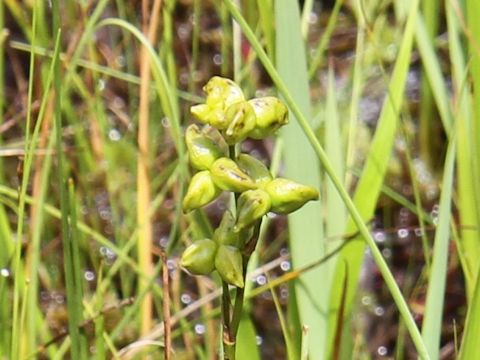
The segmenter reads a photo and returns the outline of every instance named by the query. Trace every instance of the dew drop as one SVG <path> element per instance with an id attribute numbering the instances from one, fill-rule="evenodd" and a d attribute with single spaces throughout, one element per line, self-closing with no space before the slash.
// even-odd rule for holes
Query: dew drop
<path id="1" fill-rule="evenodd" d="M 205 333 L 205 326 L 202 324 L 196 324 L 194 328 L 196 334 L 201 335 Z"/>
<path id="2" fill-rule="evenodd" d="M 381 243 L 385 242 L 386 238 L 386 237 L 385 233 L 380 231 L 376 231 L 373 235 L 374 238 L 377 243 Z"/>
<path id="3" fill-rule="evenodd" d="M 262 275 L 258 275 L 260 276 L 257 276 L 256 281 L 258 285 L 262 285 L 266 284 L 266 277 Z"/>
<path id="4" fill-rule="evenodd" d="M 387 355 L 388 350 L 387 349 L 385 346 L 380 346 L 379 348 L 378 346 L 377 352 L 380 356 L 384 356 Z"/>
<path id="5" fill-rule="evenodd" d="M 214 64 L 218 66 L 222 64 L 223 60 L 221 54 L 216 54 L 213 56 L 213 60 Z"/>
<path id="6" fill-rule="evenodd" d="M 111 141 L 119 141 L 121 138 L 121 133 L 116 129 L 110 129 L 108 133 L 108 136 Z"/>
<path id="7" fill-rule="evenodd" d="M 87 270 L 86 272 L 85 270 L 84 276 L 85 280 L 91 282 L 89 281 L 93 281 L 95 278 L 95 273 L 92 271 Z"/>
<path id="8" fill-rule="evenodd" d="M 371 305 L 372 301 L 371 297 L 369 296 L 363 296 L 361 299 L 362 304 L 366 306 L 367 306 Z"/>
<path id="9" fill-rule="evenodd" d="M 0 274 L 1 276 L 6 278 L 10 276 L 10 272 L 7 268 L 4 268 L 0 269 Z"/>
<path id="10" fill-rule="evenodd" d="M 291 267 L 291 265 L 289 261 L 282 261 L 280 265 L 280 268 L 284 271 L 289 271 Z"/>
<path id="11" fill-rule="evenodd" d="M 380 317 L 384 315 L 385 313 L 385 311 L 383 307 L 379 306 L 375 307 L 374 311 L 375 315 Z"/>
<path id="12" fill-rule="evenodd" d="M 190 295 L 185 293 L 181 295 L 180 299 L 183 304 L 187 305 L 191 303 L 192 301 L 192 299 Z"/>
<path id="13" fill-rule="evenodd" d="M 406 229 L 399 229 L 397 232 L 398 237 L 402 239 L 403 239 L 407 237 L 408 237 L 409 231 Z"/>

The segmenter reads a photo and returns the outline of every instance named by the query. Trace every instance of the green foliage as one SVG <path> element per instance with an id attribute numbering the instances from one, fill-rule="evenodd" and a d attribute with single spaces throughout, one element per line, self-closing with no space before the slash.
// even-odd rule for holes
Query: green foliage
<path id="1" fill-rule="evenodd" d="M 480 227 L 480 105 L 479 1 L 336 0 L 331 8 L 322 2 L 306 0 L 301 10 L 297 0 L 149 1 L 102 0 L 95 2 L 0 1 L 0 213 L 0 359 L 166 358 L 185 359 L 259 359 L 266 354 L 292 359 L 371 358 L 387 344 L 388 357 L 436 359 L 449 348 L 458 359 L 476 358 L 480 331 L 479 231 Z M 371 313 L 389 304 L 383 316 Z"/>

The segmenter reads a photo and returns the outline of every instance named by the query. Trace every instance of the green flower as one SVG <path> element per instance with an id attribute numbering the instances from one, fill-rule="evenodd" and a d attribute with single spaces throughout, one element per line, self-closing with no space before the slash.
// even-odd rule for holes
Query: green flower
<path id="1" fill-rule="evenodd" d="M 238 201 L 237 218 L 234 230 L 239 231 L 250 226 L 263 217 L 271 208 L 271 202 L 270 195 L 265 191 L 261 189 L 257 189 L 255 190 L 249 190 L 242 193 L 239 198 Z"/>
<path id="2" fill-rule="evenodd" d="M 242 171 L 243 171 L 257 184 L 262 187 L 269 183 L 273 179 L 271 174 L 267 167 L 259 160 L 247 154 L 240 154 L 238 157 L 236 162 Z"/>
<path id="3" fill-rule="evenodd" d="M 242 192 L 247 190 L 256 188 L 257 186 L 253 180 L 245 173 L 244 173 L 234 161 L 228 158 L 224 157 L 214 162 L 210 169 L 212 179 L 216 186 L 227 191 L 238 192 Z"/>
<path id="4" fill-rule="evenodd" d="M 199 172 L 193 176 L 191 180 L 185 196 L 183 200 L 183 208 L 184 212 L 188 212 L 206 205 L 216 199 L 220 195 L 221 191 L 215 184 L 212 179 L 211 173 L 207 170 Z"/>
<path id="5" fill-rule="evenodd" d="M 227 119 L 226 112 L 229 107 L 234 104 L 245 100 L 243 93 L 237 84 L 232 81 L 232 80 L 216 76 L 215 76 L 205 85 L 203 89 L 207 95 L 205 104 L 193 105 L 190 110 L 192 114 L 199 121 L 205 124 L 209 124 L 220 130 L 224 130 L 228 128 L 229 123 L 229 119 Z"/>
<path id="6" fill-rule="evenodd" d="M 282 126 L 288 123 L 288 109 L 277 97 L 263 97 L 261 98 L 256 98 L 248 101 L 253 107 L 256 117 L 256 127 L 250 132 L 249 137 L 256 139 L 263 139 L 271 135 Z"/>
<path id="7" fill-rule="evenodd" d="M 297 183 L 288 179 L 278 178 L 273 180 L 265 186 L 265 191 L 270 195 L 271 201 L 271 211 L 280 214 L 288 214 L 300 208 L 307 202 L 311 200 L 317 200 L 319 197 L 319 193 L 315 188 Z"/>
<path id="8" fill-rule="evenodd" d="M 247 101 L 242 101 L 233 104 L 227 108 L 225 115 L 228 126 L 224 132 L 224 138 L 229 145 L 233 145 L 245 139 L 254 128 L 256 123 L 256 117 L 252 107 Z"/>
<path id="9" fill-rule="evenodd" d="M 195 242 L 185 249 L 180 260 L 180 265 L 193 275 L 206 275 L 212 272 L 215 268 L 215 259 L 218 245 L 213 240 L 209 239 L 203 239 Z"/>
<path id="10" fill-rule="evenodd" d="M 186 129 L 185 138 L 190 161 L 193 167 L 198 170 L 208 170 L 215 160 L 226 155 L 226 146 L 225 142 L 221 143 L 223 139 L 219 133 L 217 137 L 210 129 L 203 129 L 203 131 L 196 125 L 192 124 Z"/>
<path id="11" fill-rule="evenodd" d="M 215 258 L 215 267 L 218 272 L 224 281 L 228 283 L 237 287 L 244 288 L 243 271 L 243 262 L 242 255 L 239 249 L 233 246 L 223 245 L 219 245 Z"/>

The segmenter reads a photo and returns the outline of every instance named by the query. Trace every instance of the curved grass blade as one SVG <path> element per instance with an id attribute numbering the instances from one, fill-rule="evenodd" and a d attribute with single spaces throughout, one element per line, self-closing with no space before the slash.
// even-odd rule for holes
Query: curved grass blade
<path id="1" fill-rule="evenodd" d="M 440 202 L 438 224 L 435 235 L 430 278 L 427 295 L 425 311 L 422 329 L 422 335 L 431 358 L 434 359 L 439 359 L 440 338 L 442 327 L 443 309 L 446 277 L 448 264 L 450 229 L 451 208 L 454 174 L 454 167 L 456 152 L 456 142 L 454 138 L 449 145 L 445 162 L 444 172 L 442 184 L 442 192 Z"/>

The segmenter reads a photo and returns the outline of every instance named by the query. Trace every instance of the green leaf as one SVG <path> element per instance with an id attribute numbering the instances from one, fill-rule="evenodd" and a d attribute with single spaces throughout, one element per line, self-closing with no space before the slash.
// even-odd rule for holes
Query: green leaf
<path id="1" fill-rule="evenodd" d="M 453 185 L 455 156 L 456 152 L 455 141 L 454 139 L 449 146 L 445 163 L 441 198 L 440 200 L 438 224 L 435 235 L 430 278 L 427 295 L 424 319 L 422 327 L 422 335 L 431 358 L 434 359 L 439 359 L 440 337 L 442 329 L 443 307 L 445 295 L 445 285 L 448 263 L 450 230 L 451 210 L 451 204 Z"/>
<path id="2" fill-rule="evenodd" d="M 275 14 L 277 27 L 276 50 L 277 67 L 279 74 L 306 118 L 311 119 L 311 111 L 309 97 L 309 86 L 304 44 L 301 33 L 300 16 L 297 2 L 292 0 L 275 2 Z M 301 323 L 308 326 L 310 339 L 317 339 L 310 342 L 309 351 L 310 359 L 322 359 L 325 355 L 324 351 L 327 334 L 327 319 L 325 315 L 327 309 L 329 278 L 323 268 L 311 271 L 302 275 L 295 286 Z M 299 267 L 317 260 L 325 255 L 325 247 L 323 241 L 323 227 L 321 219 L 321 206 L 319 202 L 310 202 L 299 211 L 289 216 L 290 248 L 294 267 Z M 283 127 L 281 134 L 284 143 L 285 177 L 319 188 L 320 180 L 320 172 L 316 155 L 311 146 L 306 142 L 301 127 L 292 115 L 289 124 Z M 322 279 L 320 287 L 318 279 Z"/>

